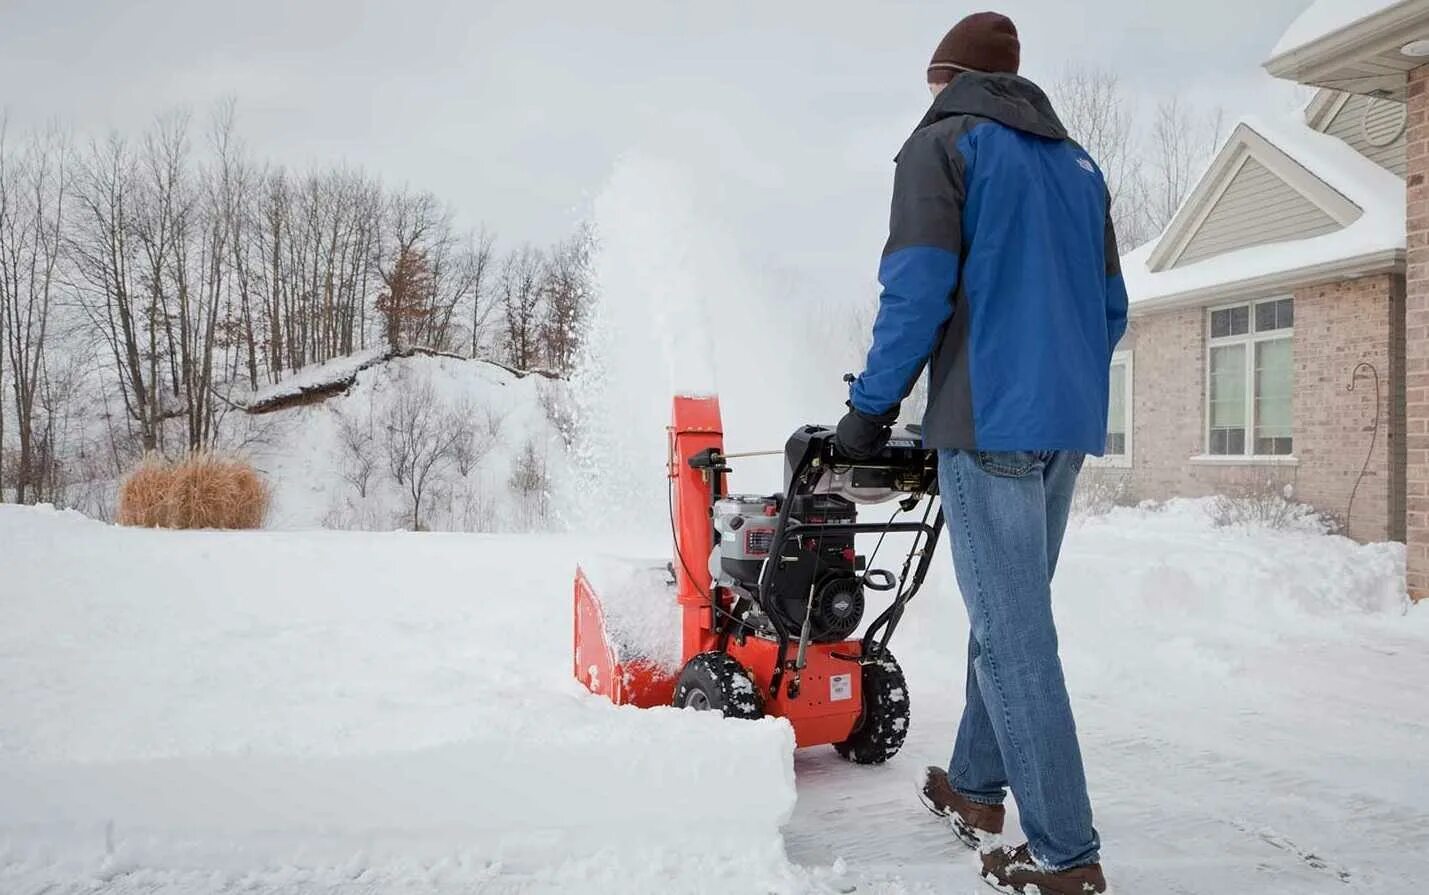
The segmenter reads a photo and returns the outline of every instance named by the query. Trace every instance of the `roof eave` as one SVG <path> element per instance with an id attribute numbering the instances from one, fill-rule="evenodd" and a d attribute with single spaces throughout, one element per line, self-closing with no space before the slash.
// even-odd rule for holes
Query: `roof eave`
<path id="1" fill-rule="evenodd" d="M 1346 64 L 1367 54 L 1371 55 L 1387 46 L 1398 46 L 1423 36 L 1423 30 L 1429 22 L 1429 9 L 1419 0 L 1404 0 L 1364 19 L 1269 59 L 1262 66 L 1267 72 L 1277 78 L 1349 92 L 1370 95 L 1395 92 L 1403 89 L 1403 76 L 1398 74 L 1349 78 L 1337 73 Z"/>
<path id="2" fill-rule="evenodd" d="M 1191 308 L 1220 302 L 1256 298 L 1329 281 L 1354 279 L 1375 274 L 1402 272 L 1405 264 L 1405 248 L 1391 248 L 1348 258 L 1299 268 L 1293 270 L 1226 282 L 1133 302 L 1130 306 L 1130 316 L 1135 317 L 1155 312 Z"/>

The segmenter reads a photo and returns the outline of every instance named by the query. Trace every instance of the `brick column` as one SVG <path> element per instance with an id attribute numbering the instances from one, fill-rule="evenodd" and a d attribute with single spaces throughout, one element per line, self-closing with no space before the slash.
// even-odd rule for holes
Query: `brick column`
<path id="1" fill-rule="evenodd" d="M 1415 599 L 1429 597 L 1429 64 L 1410 73 L 1408 88 L 1407 259 L 1405 316 L 1406 430 L 1407 463 L 1406 478 L 1406 520 L 1408 551 L 1408 588 Z"/>

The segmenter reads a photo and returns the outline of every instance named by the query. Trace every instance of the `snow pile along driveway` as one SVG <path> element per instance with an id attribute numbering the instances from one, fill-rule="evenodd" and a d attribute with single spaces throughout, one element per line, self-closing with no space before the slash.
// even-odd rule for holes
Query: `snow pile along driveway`
<path id="1" fill-rule="evenodd" d="M 152 532 L 111 528 L 68 514 L 2 507 L 0 528 L 7 559 L 0 591 L 0 891 L 81 891 L 104 879 L 114 891 L 261 889 L 286 892 L 358 886 L 430 890 L 611 891 L 771 891 L 791 885 L 779 830 L 793 809 L 792 733 L 783 722 L 731 723 L 691 712 L 620 710 L 580 692 L 569 668 L 571 558 L 580 543 L 569 539 L 389 534 Z"/>

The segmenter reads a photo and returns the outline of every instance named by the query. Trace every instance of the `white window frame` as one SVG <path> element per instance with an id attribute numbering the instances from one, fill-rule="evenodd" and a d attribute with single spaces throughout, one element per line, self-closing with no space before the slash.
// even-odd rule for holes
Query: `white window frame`
<path id="1" fill-rule="evenodd" d="M 1277 295 L 1216 305 L 1206 308 L 1204 315 L 1205 350 L 1203 360 L 1203 427 L 1202 454 L 1193 460 L 1213 464 L 1257 463 L 1264 464 L 1294 464 L 1298 462 L 1294 454 L 1295 443 L 1295 428 L 1292 418 L 1292 453 L 1287 455 L 1266 455 L 1254 453 L 1255 441 L 1255 366 L 1256 348 L 1260 343 L 1284 340 L 1291 341 L 1292 358 L 1294 349 L 1294 326 L 1258 333 L 1255 329 L 1256 310 L 1259 305 L 1286 300 L 1294 301 L 1293 295 Z M 1211 449 L 1211 355 L 1214 348 L 1245 344 L 1246 402 L 1245 441 L 1247 452 L 1240 454 L 1212 454 Z M 1216 312 L 1246 307 L 1250 318 L 1248 328 L 1245 334 L 1220 337 L 1212 337 L 1212 317 Z"/>
<path id="2" fill-rule="evenodd" d="M 1096 458 L 1096 465 L 1117 468 L 1131 468 L 1133 464 L 1133 456 L 1134 410 L 1133 406 L 1134 386 L 1134 356 L 1132 350 L 1114 351 L 1111 362 L 1111 367 L 1122 363 L 1126 369 L 1124 402 L 1125 412 L 1125 451 L 1117 455 L 1107 454 L 1100 458 Z"/>

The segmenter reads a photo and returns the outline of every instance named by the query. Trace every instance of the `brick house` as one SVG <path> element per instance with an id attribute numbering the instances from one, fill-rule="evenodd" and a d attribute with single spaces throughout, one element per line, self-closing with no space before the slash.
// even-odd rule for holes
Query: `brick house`
<path id="1" fill-rule="evenodd" d="M 1303 112 L 1283 119 L 1241 120 L 1162 236 L 1122 258 L 1131 303 L 1131 326 L 1114 362 L 1110 449 L 1102 474 L 1119 476 L 1135 497 L 1161 497 L 1292 486 L 1296 497 L 1341 520 L 1358 540 L 1407 540 L 1410 547 L 1410 589 L 1418 595 L 1429 591 L 1429 183 L 1429 0 L 1317 0 L 1291 27 L 1265 67 L 1274 75 L 1320 88 Z"/>

